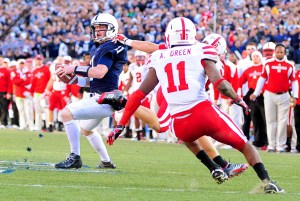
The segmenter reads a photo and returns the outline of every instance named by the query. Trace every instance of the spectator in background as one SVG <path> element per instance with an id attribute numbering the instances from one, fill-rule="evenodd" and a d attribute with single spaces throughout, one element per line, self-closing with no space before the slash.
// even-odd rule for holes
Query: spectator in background
<path id="1" fill-rule="evenodd" d="M 84 55 L 85 52 L 89 52 L 89 51 L 93 45 L 93 43 L 90 39 L 90 35 L 87 34 L 81 37 L 82 38 L 79 42 L 78 46 L 76 48 L 77 55 L 80 57 Z"/>
<path id="2" fill-rule="evenodd" d="M 291 46 L 296 50 L 297 50 L 300 48 L 299 44 L 300 42 L 300 25 L 296 25 L 292 27 L 294 28 L 290 31 L 291 42 Z"/>
<path id="3" fill-rule="evenodd" d="M 268 81 L 268 83 L 265 88 L 264 96 L 265 114 L 267 129 L 268 142 L 269 142 L 268 148 L 268 152 L 285 152 L 285 147 L 287 136 L 287 124 L 288 112 L 290 105 L 290 100 L 293 108 L 296 104 L 296 100 L 298 97 L 298 91 L 299 87 L 294 72 L 294 68 L 291 62 L 287 61 L 285 58 L 285 54 L 286 50 L 284 45 L 278 44 L 275 48 L 275 58 L 268 60 L 264 66 L 264 70 L 257 83 L 254 93 L 250 95 L 250 100 L 255 100 L 259 95 L 265 82 Z M 290 86 L 290 81 L 292 84 L 292 98 L 288 92 Z"/>
<path id="4" fill-rule="evenodd" d="M 27 48 L 23 48 L 23 52 L 20 56 L 19 58 L 23 59 L 27 59 L 31 57 L 32 56 L 29 49 Z"/>
<path id="5" fill-rule="evenodd" d="M 6 56 L 7 49 L 11 48 L 14 53 L 16 49 L 28 48 L 30 51 L 39 37 L 46 38 L 51 42 L 50 37 L 56 37 L 61 34 L 65 40 L 70 32 L 79 37 L 89 34 L 89 21 L 97 12 L 102 11 L 113 13 L 118 19 L 121 24 L 120 31 L 124 30 L 124 34 L 133 38 L 128 27 L 137 27 L 137 33 L 139 37 L 145 38 L 146 34 L 150 34 L 150 27 L 156 26 L 157 34 L 163 34 L 167 23 L 175 16 L 185 16 L 194 21 L 197 25 L 197 29 L 203 31 L 204 35 L 198 40 L 202 40 L 208 33 L 205 31 L 214 28 L 214 15 L 213 11 L 214 5 L 214 1 L 171 1 L 155 1 L 151 2 L 145 1 L 138 2 L 132 1 L 107 1 L 106 3 L 98 2 L 89 2 L 73 0 L 68 1 L 69 5 L 65 1 L 58 1 L 51 0 L 47 1 L 47 6 L 52 9 L 46 9 L 46 4 L 42 1 L 36 1 L 14 0 L 8 4 L 5 0 L 2 5 L 5 9 L 5 13 L 10 13 L 2 15 L 0 26 L 0 32 L 4 32 L 7 28 L 19 14 L 15 9 L 19 6 L 30 5 L 32 9 L 29 16 L 25 19 L 26 23 L 21 20 L 20 23 L 13 27 L 11 35 L 5 41 L 1 48 Z M 300 23 L 295 19 L 299 19 L 299 14 L 297 9 L 300 1 L 296 0 L 287 2 L 283 1 L 272 1 L 276 4 L 265 3 L 269 1 L 261 1 L 262 3 L 255 1 L 251 2 L 243 1 L 230 0 L 225 2 L 221 1 L 217 2 L 217 18 L 216 31 L 226 37 L 232 43 L 228 38 L 233 34 L 237 34 L 236 28 L 241 27 L 245 36 L 253 38 L 252 25 L 257 26 L 260 32 L 257 35 L 259 39 L 265 34 L 262 30 L 263 26 L 270 30 L 277 27 L 279 39 L 275 35 L 273 39 L 267 34 L 267 41 L 281 42 L 281 37 L 286 34 L 290 37 L 294 34 L 293 29 Z M 299 49 L 294 47 L 294 43 L 298 46 L 297 42 L 292 39 L 291 44 L 294 48 L 296 52 Z M 68 55 L 72 55 L 70 52 L 70 44 L 67 44 L 68 48 Z M 246 47 L 242 46 L 241 54 Z M 240 41 L 242 45 L 246 41 Z M 36 55 L 35 49 L 33 55 Z M 201 6 L 198 8 L 199 2 Z M 75 5 L 76 9 L 71 5 Z"/>
<path id="6" fill-rule="evenodd" d="M 32 49 L 33 54 L 36 55 L 38 54 L 42 54 L 41 50 L 42 40 L 42 36 L 40 35 L 38 35 L 36 39 L 36 41 Z"/>
<path id="7" fill-rule="evenodd" d="M 58 37 L 60 41 L 59 44 L 58 56 L 68 56 L 68 54 L 69 50 L 67 45 L 65 41 L 62 40 L 63 36 L 61 35 L 58 36 Z M 69 40 L 66 41 L 69 42 Z"/>
<path id="8" fill-rule="evenodd" d="M 258 49 L 261 53 L 263 49 L 263 47 L 267 42 L 265 37 L 263 35 L 260 39 L 260 40 L 257 46 L 257 51 Z"/>
<path id="9" fill-rule="evenodd" d="M 49 50 L 48 39 L 46 38 L 42 38 L 42 40 L 40 50 L 40 54 L 42 54 L 44 58 L 49 58 Z"/>
<path id="10" fill-rule="evenodd" d="M 49 57 L 52 59 L 58 58 L 57 57 L 59 54 L 59 50 L 60 42 L 59 38 L 55 37 L 53 39 L 53 36 L 50 40 L 49 45 Z"/>
<path id="11" fill-rule="evenodd" d="M 295 62 L 296 55 L 294 54 L 296 54 L 293 45 L 292 47 L 290 43 L 291 39 L 292 38 L 285 36 L 282 41 L 282 43 L 286 48 L 286 55 L 288 60 Z"/>

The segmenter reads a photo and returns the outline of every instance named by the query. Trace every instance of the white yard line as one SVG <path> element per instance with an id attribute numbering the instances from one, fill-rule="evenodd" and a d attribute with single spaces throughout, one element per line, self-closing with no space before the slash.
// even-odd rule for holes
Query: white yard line
<path id="1" fill-rule="evenodd" d="M 113 189 L 117 188 L 119 189 L 132 191 L 133 190 L 155 191 L 168 192 L 207 192 L 207 190 L 201 189 L 175 189 L 167 188 L 163 189 L 159 188 L 146 188 L 126 187 L 119 187 L 99 186 L 86 186 L 88 185 L 83 186 L 65 185 L 60 186 L 56 185 L 52 185 L 34 184 L 14 184 L 10 183 L 8 184 L 4 183 L 0 183 L 0 186 L 5 186 L 24 187 L 30 187 L 34 188 L 38 187 L 43 188 L 57 188 L 76 189 L 81 189 L 85 188 L 92 189 Z M 225 192 L 221 192 L 219 193 L 232 194 L 244 194 L 243 192 L 235 191 L 227 191 Z M 295 195 L 300 196 L 300 192 L 293 192 L 289 193 L 285 193 L 291 195 Z"/>

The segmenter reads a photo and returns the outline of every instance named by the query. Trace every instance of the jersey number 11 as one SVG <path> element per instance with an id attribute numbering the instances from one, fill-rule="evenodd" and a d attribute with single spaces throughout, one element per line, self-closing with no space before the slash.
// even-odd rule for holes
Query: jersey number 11
<path id="1" fill-rule="evenodd" d="M 179 85 L 177 86 L 175 86 L 174 79 L 172 64 L 173 63 L 168 63 L 165 67 L 164 69 L 167 74 L 168 82 L 168 86 L 167 90 L 169 94 L 170 93 L 178 91 L 186 90 L 189 88 L 187 82 L 186 84 L 185 69 L 185 63 L 184 61 L 181 61 L 177 64 L 177 68 L 179 77 Z"/>

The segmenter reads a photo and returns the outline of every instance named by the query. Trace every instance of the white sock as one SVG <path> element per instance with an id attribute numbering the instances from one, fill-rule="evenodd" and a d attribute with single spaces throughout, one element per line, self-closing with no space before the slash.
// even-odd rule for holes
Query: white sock
<path id="1" fill-rule="evenodd" d="M 110 157 L 109 156 L 106 148 L 103 142 L 102 137 L 98 134 L 94 132 L 93 133 L 87 136 L 86 136 L 92 146 L 98 153 L 100 157 L 100 160 L 104 162 L 108 162 L 110 161 Z"/>
<path id="2" fill-rule="evenodd" d="M 65 128 L 69 142 L 70 146 L 71 153 L 75 153 L 76 155 L 80 155 L 80 133 L 79 129 L 75 120 L 70 120 L 72 121 L 64 122 L 64 124 Z"/>

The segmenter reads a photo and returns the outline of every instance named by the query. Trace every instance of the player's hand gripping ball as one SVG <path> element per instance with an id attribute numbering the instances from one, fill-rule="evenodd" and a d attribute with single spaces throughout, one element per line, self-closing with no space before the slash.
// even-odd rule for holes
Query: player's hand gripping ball
<path id="1" fill-rule="evenodd" d="M 57 64 L 55 67 L 55 72 L 60 81 L 61 81 L 67 84 L 77 84 L 78 82 L 78 76 L 75 74 L 74 73 L 70 74 L 65 74 L 63 70 L 63 69 L 67 67 L 68 66 L 64 66 L 60 64 Z"/>

